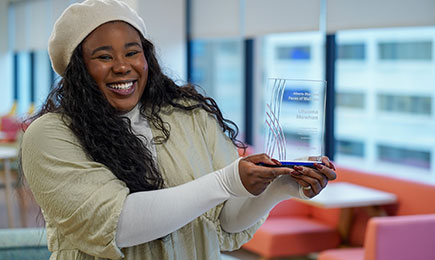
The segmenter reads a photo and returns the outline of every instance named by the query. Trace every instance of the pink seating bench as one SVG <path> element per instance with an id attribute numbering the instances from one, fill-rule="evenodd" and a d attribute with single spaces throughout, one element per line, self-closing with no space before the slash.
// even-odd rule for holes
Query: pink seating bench
<path id="1" fill-rule="evenodd" d="M 423 215 L 413 215 L 401 216 L 379 217 L 371 218 L 368 224 L 364 243 L 364 247 L 354 248 L 332 249 L 321 252 L 318 257 L 318 260 L 386 260 L 392 259 L 397 260 L 422 259 L 435 259 L 435 249 L 434 245 L 435 237 L 435 214 L 427 214 Z"/>

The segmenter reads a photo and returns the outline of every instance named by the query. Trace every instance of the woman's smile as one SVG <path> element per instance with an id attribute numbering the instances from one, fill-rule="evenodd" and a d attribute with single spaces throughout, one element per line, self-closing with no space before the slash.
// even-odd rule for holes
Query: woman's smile
<path id="1" fill-rule="evenodd" d="M 122 96 L 127 96 L 133 93 L 134 92 L 137 85 L 137 81 L 136 80 L 132 81 L 117 83 L 109 83 L 105 85 L 112 91 Z"/>

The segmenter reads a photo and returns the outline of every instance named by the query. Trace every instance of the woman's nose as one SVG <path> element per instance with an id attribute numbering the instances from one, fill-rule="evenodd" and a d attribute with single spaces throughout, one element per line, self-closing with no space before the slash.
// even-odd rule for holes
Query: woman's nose
<path id="1" fill-rule="evenodd" d="M 117 59 L 115 59 L 115 61 L 113 65 L 112 69 L 115 74 L 126 74 L 130 72 L 131 71 L 131 67 L 130 64 L 123 59 L 121 58 Z"/>

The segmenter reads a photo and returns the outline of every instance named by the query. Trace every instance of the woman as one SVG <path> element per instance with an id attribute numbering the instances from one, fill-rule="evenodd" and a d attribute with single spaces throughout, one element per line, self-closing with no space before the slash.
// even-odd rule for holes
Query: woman
<path id="1" fill-rule="evenodd" d="M 266 214 L 279 201 L 295 196 L 305 198 L 317 195 L 335 175 L 332 164 L 324 157 L 325 166 L 318 165 L 317 169 L 299 167 L 294 169 L 262 167 L 257 164 L 280 164 L 264 154 L 238 159 L 236 148 L 244 145 L 236 140 L 237 131 L 231 128 L 232 121 L 224 120 L 214 100 L 201 95 L 190 85 L 180 87 L 162 73 L 154 53 L 154 47 L 145 37 L 145 26 L 141 18 L 124 3 L 113 0 L 89 0 L 79 4 L 74 4 L 67 8 L 56 23 L 49 44 L 49 52 L 53 67 L 62 78 L 58 86 L 50 94 L 41 111 L 25 132 L 22 147 L 22 169 L 46 220 L 48 243 L 53 259 L 118 259 L 124 257 L 128 259 L 220 259 L 220 250 L 235 250 L 250 238 L 263 221 Z"/>

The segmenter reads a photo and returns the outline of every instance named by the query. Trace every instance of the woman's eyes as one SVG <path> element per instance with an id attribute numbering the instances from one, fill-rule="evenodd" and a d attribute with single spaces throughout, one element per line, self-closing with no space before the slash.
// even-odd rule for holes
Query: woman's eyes
<path id="1" fill-rule="evenodd" d="M 134 56 L 136 54 L 140 52 L 138 51 L 130 51 L 125 55 L 128 57 Z"/>
<path id="2" fill-rule="evenodd" d="M 98 56 L 98 59 L 105 60 L 110 60 L 111 58 L 111 56 L 109 55 L 102 55 Z"/>
<path id="3" fill-rule="evenodd" d="M 110 55 L 105 54 L 107 55 L 101 55 L 97 57 L 98 59 L 106 61 L 109 60 L 113 59 L 112 58 L 112 56 Z M 131 51 L 127 52 L 125 56 L 128 57 L 130 57 L 135 55 L 140 52 L 135 50 L 133 51 Z"/>

